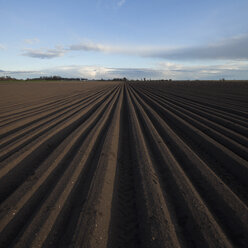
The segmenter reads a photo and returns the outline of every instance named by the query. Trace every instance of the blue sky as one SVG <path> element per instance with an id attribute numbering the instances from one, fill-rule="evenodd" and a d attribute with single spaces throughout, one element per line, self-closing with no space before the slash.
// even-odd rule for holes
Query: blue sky
<path id="1" fill-rule="evenodd" d="M 206 79 L 217 79 L 221 78 L 234 79 L 248 79 L 248 0 L 242 0 L 155 0 L 151 1 L 145 0 L 46 0 L 39 1 L 23 0 L 0 0 L 0 75 L 14 76 L 19 78 L 34 77 L 44 75 L 55 75 L 94 78 L 109 78 L 118 77 L 139 78 Z"/>

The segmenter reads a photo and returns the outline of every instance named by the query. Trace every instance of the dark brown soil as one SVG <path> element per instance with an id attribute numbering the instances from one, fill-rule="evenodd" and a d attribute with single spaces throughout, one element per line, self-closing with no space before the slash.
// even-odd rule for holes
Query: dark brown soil
<path id="1" fill-rule="evenodd" d="M 248 237 L 248 82 L 99 82 L 9 82 L 0 84 L 0 247 L 106 247 L 110 248 L 177 247 L 247 247 Z"/>

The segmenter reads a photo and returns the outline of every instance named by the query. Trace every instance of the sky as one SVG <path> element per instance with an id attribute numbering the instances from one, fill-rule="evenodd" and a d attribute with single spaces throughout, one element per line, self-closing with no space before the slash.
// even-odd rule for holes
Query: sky
<path id="1" fill-rule="evenodd" d="M 80 77 L 92 79 L 126 77 L 130 79 L 201 79 L 248 79 L 248 0 L 107 0 L 0 0 L 0 76 L 10 76 L 18 78 L 27 78 L 56 75 L 67 77 Z"/>

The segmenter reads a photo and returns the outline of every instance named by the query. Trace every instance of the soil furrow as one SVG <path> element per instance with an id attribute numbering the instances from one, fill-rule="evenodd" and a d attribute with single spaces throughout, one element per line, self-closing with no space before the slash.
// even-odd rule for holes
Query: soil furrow
<path id="1" fill-rule="evenodd" d="M 130 118 L 128 112 L 126 89 L 125 88 L 120 124 L 120 134 L 118 154 L 118 165 L 116 175 L 115 186 L 115 190 L 113 200 L 111 217 L 111 221 L 109 233 L 108 247 L 131 247 L 140 247 L 141 243 L 139 233 L 139 223 L 137 218 L 138 214 L 136 199 L 135 185 L 134 166 L 130 144 L 132 144 L 130 131 L 129 128 L 130 122 Z"/>
<path id="2" fill-rule="evenodd" d="M 79 116 L 74 117 L 63 126 L 62 126 L 45 137 L 13 161 L 0 169 L 0 202 L 1 202 L 29 175 L 33 173 L 33 171 L 52 151 L 58 144 L 76 128 L 82 124 L 109 96 L 108 94 L 105 98 L 97 102 L 93 105 L 86 109 L 85 113 L 80 113 Z"/>
<path id="3" fill-rule="evenodd" d="M 178 108 L 172 104 L 159 101 L 156 97 L 151 97 L 154 100 L 162 106 L 185 120 L 193 126 L 200 130 L 208 136 L 212 138 L 217 142 L 236 153 L 238 155 L 247 160 L 248 160 L 248 151 L 247 147 L 248 145 L 248 139 L 245 137 L 233 132 L 231 133 L 233 139 L 228 138 L 230 131 L 224 127 L 217 124 L 220 131 L 216 131 L 216 125 L 213 121 L 212 123 L 198 115 L 186 110 L 182 108 Z M 243 145 L 236 143 L 239 142 L 243 144 Z M 146 95 L 150 97 L 150 94 Z"/>
<path id="4" fill-rule="evenodd" d="M 19 127 L 13 126 L 15 127 L 9 126 L 5 129 L 1 129 L 3 130 L 3 133 L 0 134 L 0 139 L 4 138 L 5 137 L 18 131 L 23 130 L 23 129 L 44 119 L 45 118 L 52 116 L 60 111 L 60 110 L 55 110 L 57 111 L 52 111 L 52 112 L 48 114 L 44 114 L 43 116 L 36 118 L 34 117 L 24 121 L 22 124 L 22 122 L 17 125 Z M 87 101 L 83 103 L 85 104 L 89 101 L 90 101 L 92 97 L 94 100 L 94 96 L 90 96 L 88 100 L 88 101 Z M 61 109 L 62 111 L 67 108 L 65 107 L 64 107 Z M 80 99 L 79 104 L 81 101 Z"/>
<path id="5" fill-rule="evenodd" d="M 18 151 L 26 145 L 29 144 L 38 138 L 55 128 L 57 128 L 65 122 L 67 121 L 75 115 L 79 113 L 85 109 L 89 106 L 95 101 L 104 97 L 105 96 L 98 96 L 100 97 L 96 97 L 89 102 L 87 102 L 84 104 L 80 104 L 80 105 L 68 110 L 65 112 L 58 115 L 53 115 L 53 121 L 49 121 L 47 126 L 42 125 L 40 129 L 35 132 L 33 132 L 28 136 L 26 135 L 30 132 L 29 131 L 22 134 L 18 136 L 19 138 L 23 138 L 18 140 L 16 136 L 15 137 L 11 139 L 14 140 L 14 144 L 8 145 L 5 144 L 10 142 L 8 141 L 4 144 L 3 144 L 5 148 L 4 151 L 0 152 L 0 161 L 2 161 L 13 154 L 17 151 Z M 37 123 L 40 125 L 40 122 Z"/>
<path id="6" fill-rule="evenodd" d="M 87 197 L 90 186 L 97 167 L 98 161 L 101 155 L 102 148 L 106 135 L 109 123 L 113 114 L 116 103 L 116 99 L 112 104 L 107 114 L 103 116 L 103 120 L 99 122 L 93 130 L 91 135 L 87 139 L 85 144 L 81 147 L 76 156 L 72 161 L 73 166 L 68 168 L 55 187 L 47 199 L 33 218 L 31 223 L 28 226 L 24 233 L 17 242 L 14 247 L 21 247 L 28 242 L 30 247 L 58 247 L 59 241 L 64 237 L 56 235 L 59 233 L 63 233 L 67 234 L 72 231 L 71 224 L 75 225 L 75 220 L 77 220 L 85 202 L 86 202 Z M 71 220 L 74 223 L 70 223 Z"/>
<path id="7" fill-rule="evenodd" d="M 138 111 L 143 124 L 144 134 L 148 134 L 149 145 L 156 157 L 158 170 L 161 174 L 160 175 L 166 188 L 165 189 L 169 196 L 169 199 L 172 200 L 172 205 L 175 203 L 177 211 L 181 208 L 177 205 L 181 204 L 185 207 L 179 211 L 181 212 L 175 212 L 177 217 L 182 215 L 181 220 L 178 220 L 178 225 L 183 227 L 184 240 L 188 240 L 188 246 L 203 247 L 210 247 L 214 244 L 226 247 L 232 247 L 230 242 L 218 224 L 213 217 L 190 181 L 164 142 L 163 142 L 161 137 L 156 130 L 149 119 L 136 100 L 135 100 Z M 171 197 L 177 198 L 177 202 Z M 184 231 L 187 227 L 187 232 Z M 199 229 L 200 225 L 202 229 Z"/>
<path id="8" fill-rule="evenodd" d="M 226 181 L 234 187 L 236 191 L 242 194 L 247 191 L 247 179 L 246 181 L 248 170 L 247 171 L 248 165 L 247 161 L 239 157 L 230 150 L 217 143 L 208 136 L 203 133 L 197 129 L 180 117 L 176 115 L 169 110 L 163 107 L 158 103 L 148 97 L 143 95 L 144 98 L 157 112 L 176 132 L 180 136 L 192 147 L 192 149 L 196 150 L 200 157 L 202 157 L 204 161 L 205 159 L 207 164 L 211 165 L 213 170 L 225 181 Z M 243 184 L 243 189 L 240 190 L 240 188 Z M 236 181 L 236 187 L 234 186 Z M 242 197 L 246 196 L 244 194 Z"/>
<path id="9" fill-rule="evenodd" d="M 26 114 L 20 113 L 21 116 L 16 118 L 17 117 L 13 117 L 15 119 L 10 122 L 4 123 L 2 123 L 0 127 L 2 127 L 10 124 L 27 118 L 30 117 L 42 114 L 47 112 L 52 111 L 50 114 L 51 115 L 61 110 L 63 110 L 77 104 L 87 100 L 104 92 L 107 92 L 108 90 L 109 89 L 106 89 L 102 90 L 98 90 L 97 92 L 93 92 L 88 96 L 83 95 L 85 94 L 79 94 L 75 95 L 72 99 L 70 96 L 70 99 L 65 101 L 65 100 L 56 101 L 55 104 L 47 104 L 46 108 L 34 107 L 38 109 L 35 111 L 30 111 Z M 8 121 L 11 119 L 13 115 L 10 115 L 7 120 Z M 54 112 L 54 110 L 55 108 L 59 109 Z"/>
<path id="10" fill-rule="evenodd" d="M 111 248 L 218 247 L 247 247 L 248 239 L 248 108 L 247 94 L 248 86 L 247 81 L 183 81 L 161 80 L 128 81 L 124 79 L 120 81 L 78 81 L 2 82 L 0 86 L 0 247 L 38 247 L 49 248 L 60 247 Z"/>
<path id="11" fill-rule="evenodd" d="M 135 167 L 135 174 L 137 179 L 135 181 L 138 194 L 137 208 L 139 209 L 139 221 L 142 225 L 140 223 L 140 235 L 142 238 L 141 243 L 141 247 L 180 247 L 176 228 L 173 221 L 172 221 L 170 213 L 160 185 L 159 178 L 154 168 L 151 156 L 143 136 L 142 131 L 130 94 L 129 92 L 127 95 L 129 112 L 131 116 L 130 121 L 132 141 L 133 141 L 134 147 L 133 155 L 136 166 Z"/>
<path id="12" fill-rule="evenodd" d="M 88 134 L 103 115 L 111 100 L 110 98 L 106 103 L 106 105 L 102 105 L 90 119 L 81 127 L 79 127 L 74 136 L 69 142 L 66 147 L 59 151 L 54 154 L 55 155 L 51 154 L 51 158 L 48 159 L 48 161 L 53 161 L 46 170 L 43 170 L 43 174 L 40 174 L 37 170 L 35 173 L 35 180 L 28 179 L 26 183 L 20 187 L 20 191 L 24 189 L 27 193 L 21 197 L 22 192 L 15 192 L 14 196 L 8 200 L 4 202 L 1 206 L 1 216 L 5 216 L 1 221 L 1 227 L 2 231 L 0 236 L 6 240 L 10 236 L 16 230 L 21 227 L 24 220 L 27 220 L 28 216 L 32 213 L 32 209 L 35 209 L 39 203 L 41 199 L 44 201 L 45 197 L 54 186 L 57 181 L 69 165 L 69 161 L 74 157 L 83 140 L 85 140 Z M 19 199 L 17 203 L 14 203 L 13 199 Z M 26 190 L 30 187 L 30 191 Z M 13 208 L 13 204 L 16 206 Z"/>
<path id="13" fill-rule="evenodd" d="M 138 100 L 142 105 L 159 132 L 163 140 L 167 144 L 174 156 L 190 179 L 190 180 L 195 186 L 197 190 L 208 206 L 214 214 L 220 224 L 227 233 L 229 237 L 233 240 L 234 244 L 240 247 L 245 247 L 245 245 L 248 241 L 245 235 L 248 231 L 248 209 L 228 187 L 209 168 L 180 138 L 173 131 L 148 105 L 144 103 L 142 99 L 138 96 Z"/>

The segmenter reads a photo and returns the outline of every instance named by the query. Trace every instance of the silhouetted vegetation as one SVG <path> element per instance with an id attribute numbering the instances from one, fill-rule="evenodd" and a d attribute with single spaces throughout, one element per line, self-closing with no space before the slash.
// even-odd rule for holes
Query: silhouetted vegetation
<path id="1" fill-rule="evenodd" d="M 125 76 L 124 78 L 120 78 L 106 79 L 101 78 L 100 81 L 129 81 Z M 92 79 L 92 81 L 97 81 L 100 79 Z"/>
<path id="2" fill-rule="evenodd" d="M 54 75 L 56 76 L 43 76 L 35 78 L 19 79 L 14 78 L 9 76 L 4 76 L 0 77 L 0 81 L 121 81 L 125 82 L 127 81 L 149 83 L 149 82 L 160 83 L 172 83 L 172 84 L 180 82 L 197 83 L 195 84 L 201 83 L 201 85 L 202 85 L 209 82 L 221 84 L 231 82 L 247 82 L 248 84 L 248 80 L 227 80 L 223 78 L 222 78 L 218 80 L 197 80 L 199 79 L 193 80 L 182 80 L 162 79 L 155 79 L 157 80 L 144 78 L 142 79 L 128 79 L 125 77 L 121 78 L 105 79 L 95 79 L 79 78 L 80 77 L 74 78 L 70 78 L 58 76 Z"/>
<path id="3" fill-rule="evenodd" d="M 30 78 L 32 79 L 27 78 L 26 80 L 28 81 L 33 80 L 31 81 L 35 80 L 50 81 L 84 81 L 88 79 L 84 78 L 68 78 L 57 76 L 42 76 L 38 78 Z"/>
<path id="4" fill-rule="evenodd" d="M 4 77 L 0 77 L 0 81 L 9 81 L 18 80 L 9 76 L 2 76 Z"/>

